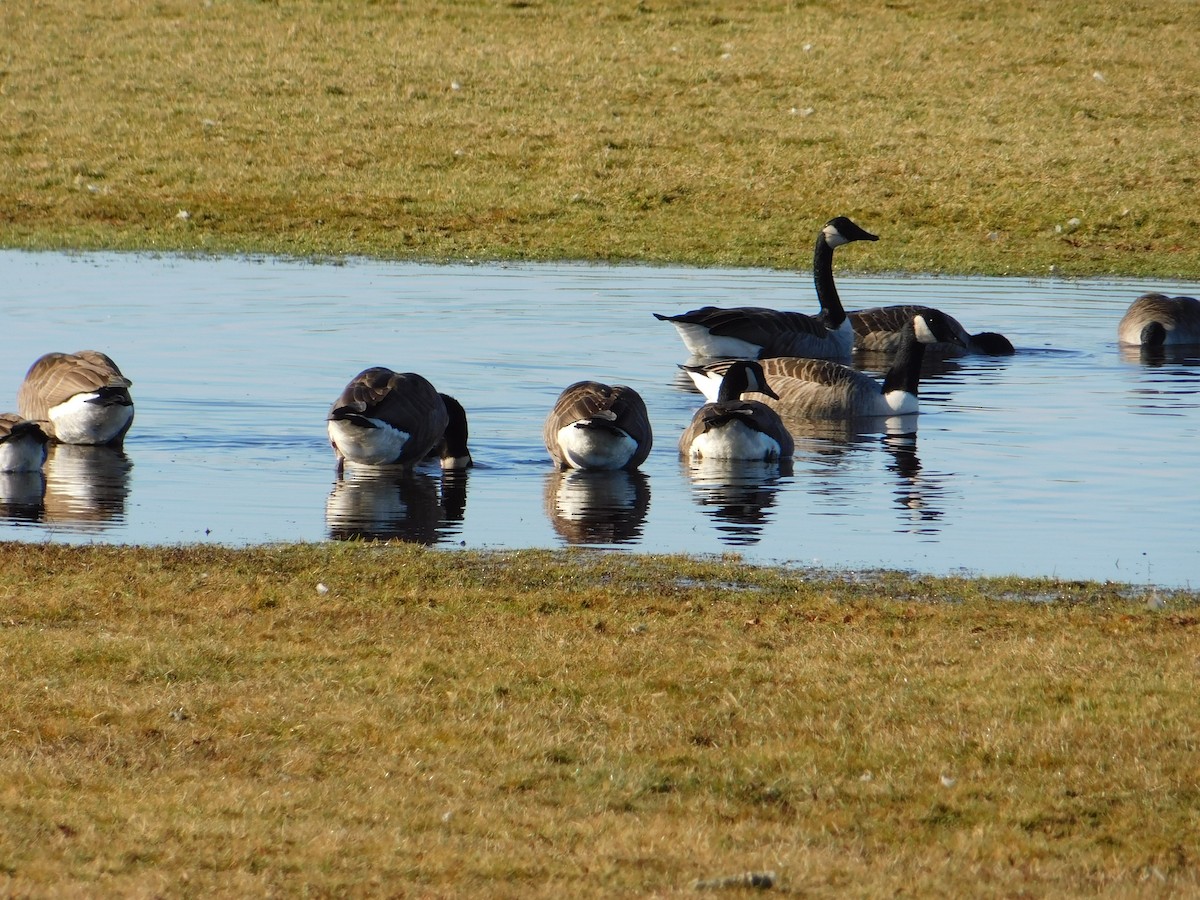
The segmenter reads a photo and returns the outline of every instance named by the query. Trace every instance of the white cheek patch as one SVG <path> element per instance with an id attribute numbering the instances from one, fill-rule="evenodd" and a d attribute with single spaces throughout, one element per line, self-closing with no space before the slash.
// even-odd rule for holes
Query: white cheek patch
<path id="1" fill-rule="evenodd" d="M 327 430 L 331 441 L 348 463 L 375 466 L 393 464 L 400 456 L 411 435 L 378 420 L 371 420 L 378 427 L 366 428 L 341 420 L 328 421 Z"/>
<path id="2" fill-rule="evenodd" d="M 934 334 L 930 328 L 924 316 L 916 316 L 913 321 L 914 329 L 917 339 L 922 343 L 929 344 L 938 343 L 939 339 Z"/>
<path id="3" fill-rule="evenodd" d="M 822 230 L 825 241 L 832 249 L 843 245 L 849 242 L 834 225 L 828 224 Z"/>
<path id="4" fill-rule="evenodd" d="M 133 406 L 91 403 L 100 395 L 95 393 L 77 394 L 50 409 L 47 414 L 58 440 L 70 444 L 105 444 L 117 437 L 133 417 Z"/>

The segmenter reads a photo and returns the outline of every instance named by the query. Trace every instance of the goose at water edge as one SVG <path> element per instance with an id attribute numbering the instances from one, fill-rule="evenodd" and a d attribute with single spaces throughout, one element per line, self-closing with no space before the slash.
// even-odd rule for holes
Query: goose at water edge
<path id="1" fill-rule="evenodd" d="M 586 380 L 574 383 L 563 390 L 545 421 L 543 429 L 544 444 L 559 469 L 612 470 L 634 470 L 645 461 L 652 447 L 652 432 L 645 403 L 636 390 L 624 385 L 611 386 L 599 382 Z"/>
<path id="2" fill-rule="evenodd" d="M 868 374 L 832 361 L 793 357 L 773 358 L 759 361 L 765 378 L 772 390 L 750 395 L 751 399 L 757 399 L 796 418 L 825 419 L 907 415 L 918 411 L 918 387 L 925 346 L 939 342 L 955 343 L 958 338 L 944 316 L 934 309 L 914 315 L 905 329 L 902 343 L 882 383 Z M 702 365 L 680 366 L 707 397 L 711 397 L 723 386 L 723 375 L 741 361 L 722 360 Z"/>
<path id="3" fill-rule="evenodd" d="M 99 351 L 86 350 L 75 353 L 48 353 L 36 360 L 29 369 L 18 392 L 18 409 L 21 417 L 38 423 L 51 439 L 65 444 L 106 445 L 120 448 L 133 420 L 134 408 L 129 388 L 133 382 L 124 377 L 113 360 Z"/>
<path id="4" fill-rule="evenodd" d="M 877 236 L 866 231 L 846 217 L 839 216 L 826 223 L 818 233 L 814 251 L 814 279 L 821 311 L 814 315 L 751 306 L 728 308 L 708 306 L 673 316 L 654 313 L 656 319 L 673 323 L 690 353 L 696 357 L 766 358 L 776 356 L 803 356 L 838 359 L 849 358 L 853 342 L 853 331 L 841 302 L 833 276 L 833 254 L 835 248 L 854 241 L 877 241 Z"/>
<path id="5" fill-rule="evenodd" d="M 1180 345 L 1200 345 L 1200 302 L 1195 298 L 1183 296 L 1171 297 L 1153 291 L 1137 298 L 1128 309 L 1118 326 L 1118 339 L 1121 344 L 1157 347 Z"/>
<path id="6" fill-rule="evenodd" d="M 763 365 L 753 360 L 737 360 L 727 364 L 720 380 L 715 399 L 698 409 L 679 441 L 680 454 L 690 459 L 709 459 L 773 461 L 790 459 L 794 453 L 794 440 L 777 412 L 766 404 L 755 399 L 741 399 L 745 393 L 778 399 L 768 383 Z"/>
<path id="7" fill-rule="evenodd" d="M 918 313 L 934 311 L 943 317 L 958 339 L 954 342 L 941 341 L 926 346 L 926 350 L 942 355 L 957 356 L 972 354 L 1001 356 L 1016 353 L 1012 343 L 1003 335 L 993 332 L 982 332 L 971 335 L 953 316 L 930 307 L 917 305 L 896 305 L 852 311 L 847 314 L 854 332 L 855 347 L 860 350 L 890 352 L 896 351 L 902 342 L 906 328 Z"/>
<path id="8" fill-rule="evenodd" d="M 327 418 L 327 432 L 337 458 L 337 470 L 340 474 L 346 464 L 411 468 L 436 452 L 443 469 L 457 469 L 471 465 L 471 458 L 466 444 L 468 432 L 465 411 L 457 401 L 438 392 L 428 380 L 416 373 L 398 373 L 385 367 L 373 367 L 365 370 L 349 382 L 332 406 Z"/>

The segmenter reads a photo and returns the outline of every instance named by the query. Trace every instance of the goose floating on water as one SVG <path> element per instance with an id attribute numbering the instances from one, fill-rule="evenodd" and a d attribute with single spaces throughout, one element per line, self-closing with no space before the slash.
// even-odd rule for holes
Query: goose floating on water
<path id="1" fill-rule="evenodd" d="M 769 384 L 762 363 L 750 360 L 736 360 L 727 365 L 721 375 L 716 398 L 698 409 L 678 442 L 681 455 L 690 458 L 759 461 L 787 460 L 794 455 L 794 440 L 778 413 L 768 405 L 756 399 L 741 399 L 745 393 L 778 399 Z"/>
<path id="2" fill-rule="evenodd" d="M 914 316 L 904 330 L 904 338 L 893 362 L 882 383 L 867 373 L 829 360 L 789 357 L 760 360 L 760 364 L 771 393 L 751 393 L 749 398 L 759 400 L 796 418 L 825 419 L 907 415 L 918 411 L 918 385 L 925 346 L 939 342 L 955 342 L 959 338 L 937 310 L 928 310 Z M 711 397 L 721 389 L 723 375 L 741 361 L 722 360 L 702 365 L 681 366 L 705 396 Z"/>
<path id="3" fill-rule="evenodd" d="M 599 382 L 586 380 L 574 383 L 563 390 L 544 423 L 543 436 L 545 445 L 555 463 L 562 469 L 573 468 L 592 470 L 636 469 L 647 458 L 652 446 L 652 432 L 645 403 L 636 390 L 624 385 L 611 386 Z"/>
<path id="4" fill-rule="evenodd" d="M 327 431 L 338 461 L 339 474 L 347 463 L 370 466 L 396 466 L 411 468 L 433 454 L 439 457 L 443 468 L 459 468 L 472 464 L 466 444 L 467 434 L 466 413 L 458 402 L 438 392 L 427 379 L 417 373 L 399 373 L 385 367 L 373 367 L 365 370 L 349 382 L 332 406 L 327 418 Z"/>
<path id="5" fill-rule="evenodd" d="M 855 348 L 868 351 L 894 352 L 901 346 L 905 331 L 915 315 L 934 308 L 917 305 L 894 305 L 853 311 L 847 314 L 854 332 Z M 960 356 L 967 354 L 996 355 L 1012 355 L 1015 351 L 1011 342 L 1003 335 L 993 332 L 982 332 L 972 335 L 953 317 L 939 310 L 938 312 L 957 336 L 957 341 L 940 341 L 927 346 L 925 350 L 944 355 Z"/>
<path id="6" fill-rule="evenodd" d="M 691 355 L 698 357 L 766 358 L 776 356 L 804 356 L 839 359 L 850 357 L 853 341 L 853 331 L 841 302 L 833 276 L 833 254 L 835 248 L 854 241 L 876 241 L 877 236 L 866 231 L 846 217 L 839 216 L 826 223 L 818 233 L 814 251 L 814 279 L 821 311 L 814 315 L 751 306 L 728 308 L 708 306 L 673 316 L 654 314 L 658 320 L 672 322 Z"/>
<path id="7" fill-rule="evenodd" d="M 29 369 L 18 392 L 18 409 L 22 417 L 37 422 L 51 439 L 65 444 L 106 445 L 120 447 L 133 421 L 134 407 L 129 390 L 132 382 L 122 374 L 113 360 L 100 351 L 85 350 L 74 353 L 49 352 L 36 360 Z"/>
<path id="8" fill-rule="evenodd" d="M 1120 344 L 1160 347 L 1179 345 L 1200 345 L 1200 300 L 1188 296 L 1170 297 L 1155 291 L 1138 297 L 1130 306 L 1118 325 L 1118 340 Z"/>

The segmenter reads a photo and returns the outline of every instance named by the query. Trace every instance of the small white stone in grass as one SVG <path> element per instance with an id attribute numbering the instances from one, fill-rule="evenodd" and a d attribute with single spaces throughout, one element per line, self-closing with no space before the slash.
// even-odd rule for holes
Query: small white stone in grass
<path id="1" fill-rule="evenodd" d="M 873 780 L 873 774 L 869 771 L 865 771 L 860 775 L 859 780 L 862 782 L 869 782 Z"/>
<path id="2" fill-rule="evenodd" d="M 1102 83 L 1106 81 L 1105 77 L 1101 71 L 1097 70 L 1092 73 L 1093 79 L 1098 82 L 1102 82 Z"/>
<path id="3" fill-rule="evenodd" d="M 328 593 L 330 589 L 326 584 L 322 583 L 318 583 L 316 586 L 317 593 L 323 595 Z"/>
<path id="4" fill-rule="evenodd" d="M 190 219 L 191 215 L 189 211 L 180 208 L 175 217 L 181 220 L 186 221 Z"/>
<path id="5" fill-rule="evenodd" d="M 950 788 L 956 784 L 956 779 L 943 773 L 940 777 L 941 784 L 945 787 Z"/>

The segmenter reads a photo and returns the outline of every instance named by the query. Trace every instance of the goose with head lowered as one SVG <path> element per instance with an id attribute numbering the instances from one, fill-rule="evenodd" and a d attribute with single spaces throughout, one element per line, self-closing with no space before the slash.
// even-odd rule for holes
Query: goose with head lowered
<path id="1" fill-rule="evenodd" d="M 1118 326 L 1118 341 L 1122 344 L 1154 348 L 1179 345 L 1200 345 L 1200 300 L 1187 296 L 1171 297 L 1153 291 L 1139 297 L 1129 307 Z"/>
<path id="2" fill-rule="evenodd" d="M 346 465 L 414 467 L 432 454 L 437 455 L 443 468 L 457 468 L 471 464 L 471 458 L 466 446 L 467 432 L 466 415 L 460 403 L 439 393 L 427 379 L 417 373 L 399 373 L 385 367 L 370 367 L 349 382 L 332 406 L 327 417 L 327 432 L 337 459 L 337 469 L 340 474 Z"/>
<path id="3" fill-rule="evenodd" d="M 787 460 L 794 455 L 794 440 L 778 413 L 768 405 L 756 399 L 743 399 L 744 394 L 778 399 L 769 384 L 762 363 L 752 360 L 735 360 L 723 370 L 715 399 L 698 409 L 679 440 L 679 449 L 682 456 L 689 458 L 759 461 Z"/>
<path id="4" fill-rule="evenodd" d="M 853 328 L 855 348 L 867 351 L 895 352 L 903 341 L 905 331 L 915 315 L 924 312 L 938 312 L 955 334 L 957 341 L 940 341 L 926 346 L 926 351 L 945 356 L 960 356 L 971 354 L 1002 356 L 1016 353 L 1012 343 L 1003 335 L 993 332 L 968 333 L 958 320 L 946 313 L 922 305 L 895 305 L 852 311 L 847 314 Z"/>
<path id="5" fill-rule="evenodd" d="M 655 313 L 656 319 L 673 323 L 690 353 L 695 357 L 766 358 L 776 356 L 805 356 L 836 359 L 849 358 L 853 342 L 853 331 L 841 302 L 833 276 L 833 255 L 835 248 L 854 241 L 874 241 L 879 239 L 846 217 L 840 215 L 826 223 L 817 235 L 814 253 L 814 280 L 821 311 L 815 315 L 750 306 L 727 308 L 708 306 L 672 316 Z"/>
<path id="6" fill-rule="evenodd" d="M 99 351 L 86 350 L 75 353 L 48 353 L 36 360 L 28 371 L 18 393 L 18 410 L 23 418 L 37 422 L 53 441 L 69 444 L 121 446 L 133 420 L 134 408 L 129 389 L 132 382 L 124 376 L 111 358 Z"/>
<path id="7" fill-rule="evenodd" d="M 543 429 L 544 444 L 559 469 L 610 470 L 634 470 L 646 460 L 652 447 L 652 431 L 646 406 L 640 394 L 631 387 L 586 380 L 574 383 L 563 390 L 545 421 Z"/>
<path id="8" fill-rule="evenodd" d="M 759 361 L 772 391 L 768 393 L 749 394 L 750 398 L 761 400 L 793 417 L 804 419 L 834 419 L 907 415 L 918 411 L 918 387 L 925 346 L 943 341 L 954 343 L 958 338 L 943 316 L 934 309 L 915 314 L 904 330 L 904 339 L 882 383 L 868 374 L 833 361 L 794 357 L 774 358 Z M 723 360 L 701 365 L 681 366 L 704 395 L 711 397 L 721 388 L 724 373 L 740 363 L 735 360 Z"/>

